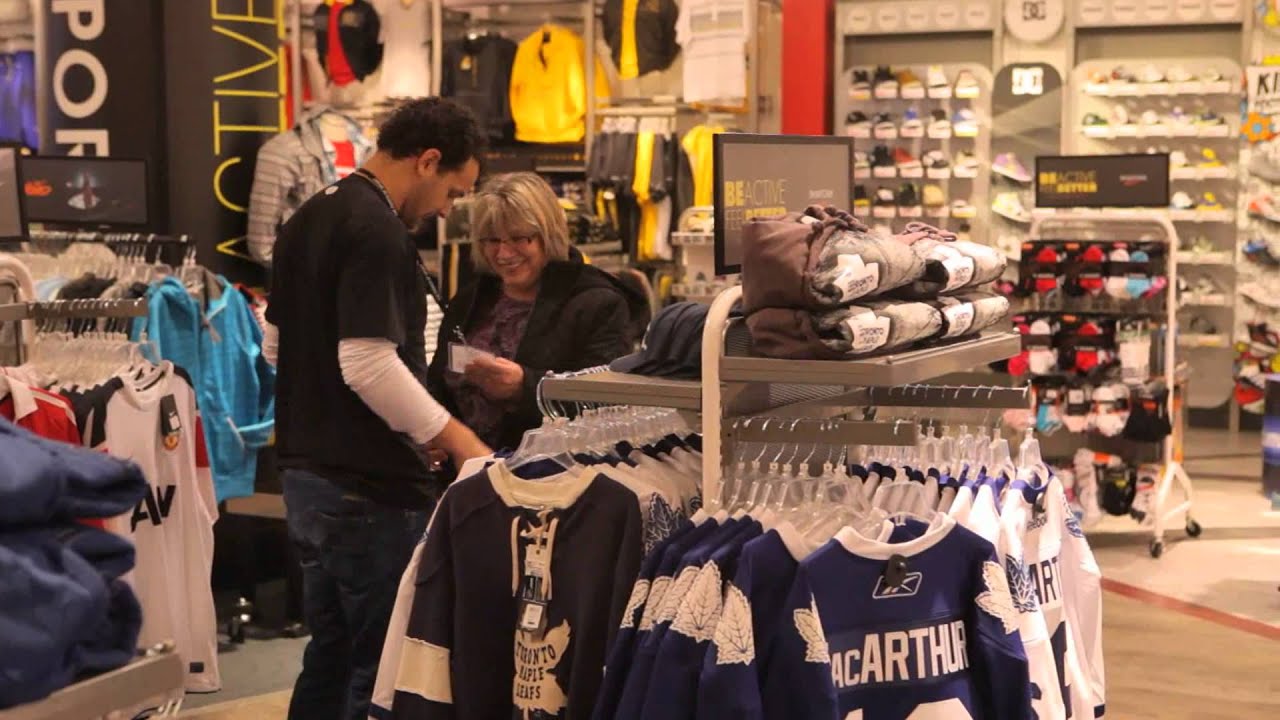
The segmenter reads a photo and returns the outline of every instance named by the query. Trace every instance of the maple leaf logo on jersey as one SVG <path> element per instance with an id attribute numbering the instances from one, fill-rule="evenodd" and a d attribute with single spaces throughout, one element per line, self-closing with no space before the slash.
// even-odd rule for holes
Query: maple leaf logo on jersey
<path id="1" fill-rule="evenodd" d="M 724 604 L 720 619 L 716 626 L 713 639 L 716 650 L 716 665 L 724 665 L 739 663 L 747 665 L 754 661 L 754 639 L 751 606 L 745 595 L 737 586 L 730 584 L 724 598 Z"/>
<path id="2" fill-rule="evenodd" d="M 565 692 L 561 687 L 555 672 L 567 649 L 572 632 L 566 620 L 548 631 L 540 640 L 523 631 L 517 631 L 515 641 L 516 669 L 513 690 L 513 704 L 521 711 L 522 720 L 532 720 L 537 717 L 559 717 L 567 704 Z"/>
<path id="3" fill-rule="evenodd" d="M 682 514 L 673 509 L 669 503 L 661 496 L 656 494 L 651 498 L 649 520 L 644 524 L 643 537 L 643 548 L 645 556 L 650 554 L 655 547 L 677 530 L 682 519 Z"/>
<path id="4" fill-rule="evenodd" d="M 670 629 L 699 642 L 709 641 L 714 637 L 715 628 L 722 611 L 722 577 L 717 564 L 709 561 L 698 575 L 689 595 L 681 604 Z"/>
<path id="5" fill-rule="evenodd" d="M 1030 570 L 1020 558 L 1007 554 L 1005 558 L 1006 568 L 1006 575 L 1010 583 L 1010 588 L 1013 604 L 1020 613 L 1030 613 L 1035 611 L 1038 605 L 1035 587 L 1030 575 Z"/>
<path id="6" fill-rule="evenodd" d="M 806 650 L 805 661 L 813 663 L 830 664 L 829 648 L 822 628 L 815 601 L 812 597 L 809 609 L 797 609 L 793 611 L 794 620 L 797 631 L 806 643 Z"/>
<path id="7" fill-rule="evenodd" d="M 1001 621 L 1007 635 L 1013 632 L 1018 628 L 1018 619 L 1005 570 L 997 562 L 985 561 L 983 565 L 983 578 L 986 590 L 977 596 L 976 601 L 981 609 Z"/>
<path id="8" fill-rule="evenodd" d="M 653 580 L 638 629 L 642 631 L 649 631 L 653 629 L 658 610 L 672 583 L 672 578 L 665 576 L 659 576 Z"/>
<path id="9" fill-rule="evenodd" d="M 643 579 L 638 579 L 634 586 L 622 617 L 620 628 L 633 628 L 638 620 L 636 616 L 645 602 L 649 594 L 650 581 Z"/>
<path id="10" fill-rule="evenodd" d="M 694 582 L 697 578 L 701 568 L 697 566 L 690 566 L 683 569 L 674 581 L 664 597 L 659 610 L 655 615 L 654 623 L 672 622 L 675 618 L 682 601 L 692 589 Z"/>

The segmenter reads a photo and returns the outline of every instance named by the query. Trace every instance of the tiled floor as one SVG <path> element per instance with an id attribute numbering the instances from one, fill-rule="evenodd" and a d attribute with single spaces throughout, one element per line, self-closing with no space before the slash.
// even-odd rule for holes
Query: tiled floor
<path id="1" fill-rule="evenodd" d="M 1108 717 L 1118 720 L 1275 720 L 1280 717 L 1280 509 L 1273 510 L 1258 481 L 1261 468 L 1256 437 L 1197 432 L 1188 437 L 1188 466 L 1195 488 L 1193 514 L 1205 529 L 1200 539 L 1187 539 L 1179 520 L 1168 535 L 1166 551 L 1159 560 L 1149 557 L 1149 532 L 1127 518 L 1106 518 L 1089 536 L 1108 587 L 1104 599 L 1104 635 L 1108 691 Z M 226 691 L 196 700 L 205 707 L 189 709 L 184 716 L 204 720 L 268 720 L 284 717 L 301 647 L 300 640 L 251 644 L 221 658 Z M 1246 476 L 1250 480 L 1213 480 L 1214 475 Z M 253 689 L 234 687 L 232 678 L 242 678 Z M 1203 458 L 1235 453 L 1241 456 Z"/>

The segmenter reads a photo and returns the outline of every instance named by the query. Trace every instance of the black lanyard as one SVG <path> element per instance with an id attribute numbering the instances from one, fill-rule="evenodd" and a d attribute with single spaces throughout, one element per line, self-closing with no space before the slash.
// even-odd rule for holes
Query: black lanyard
<path id="1" fill-rule="evenodd" d="M 388 206 L 398 216 L 399 214 L 391 197 L 385 186 L 374 174 L 363 168 L 359 168 L 352 173 L 357 175 L 371 184 L 380 192 Z"/>

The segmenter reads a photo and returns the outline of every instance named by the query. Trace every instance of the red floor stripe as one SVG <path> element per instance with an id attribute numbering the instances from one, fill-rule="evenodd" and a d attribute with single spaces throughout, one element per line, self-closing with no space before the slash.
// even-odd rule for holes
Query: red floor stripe
<path id="1" fill-rule="evenodd" d="M 1280 628 L 1266 623 L 1220 611 L 1209 607 L 1185 601 L 1107 578 L 1102 578 L 1103 589 L 1141 602 L 1262 637 L 1266 639 L 1280 641 Z"/>

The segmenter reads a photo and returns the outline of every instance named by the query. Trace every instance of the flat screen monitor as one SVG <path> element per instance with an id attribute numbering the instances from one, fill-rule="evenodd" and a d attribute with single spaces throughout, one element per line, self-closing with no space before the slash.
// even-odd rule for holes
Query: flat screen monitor
<path id="1" fill-rule="evenodd" d="M 25 236 L 25 225 L 21 200 L 21 186 L 18 171 L 18 152 L 15 146 L 0 146 L 0 240 L 19 240 Z"/>
<path id="2" fill-rule="evenodd" d="M 27 222 L 94 228 L 141 228 L 149 223 L 149 206 L 147 194 L 147 166 L 144 160 L 94 157 L 72 157 L 30 156 L 20 160 Z"/>

